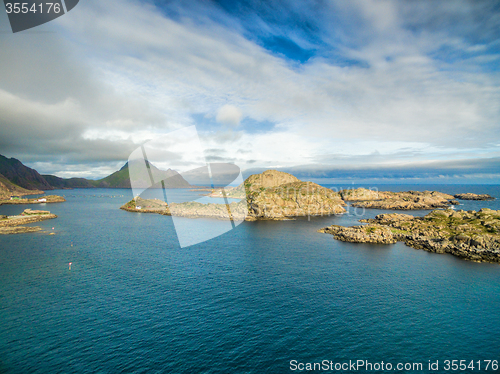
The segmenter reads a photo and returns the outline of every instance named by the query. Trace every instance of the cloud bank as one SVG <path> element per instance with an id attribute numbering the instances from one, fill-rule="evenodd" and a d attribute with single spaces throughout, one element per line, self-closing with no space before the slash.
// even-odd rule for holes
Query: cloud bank
<path id="1" fill-rule="evenodd" d="M 499 158 L 500 130 L 499 29 L 500 11 L 489 2 L 462 1 L 433 4 L 409 1 L 278 1 L 187 1 L 144 2 L 132 0 L 87 1 L 68 14 L 29 33 L 9 34 L 6 14 L 0 15 L 2 47 L 0 51 L 0 153 L 18 158 L 48 174 L 101 177 L 121 165 L 134 148 L 151 138 L 185 126 L 196 124 L 211 159 L 232 161 L 244 168 L 289 168 L 305 165 L 319 165 L 324 169 L 405 167 L 411 163 L 432 169 L 432 163 L 482 159 L 487 160 Z"/>

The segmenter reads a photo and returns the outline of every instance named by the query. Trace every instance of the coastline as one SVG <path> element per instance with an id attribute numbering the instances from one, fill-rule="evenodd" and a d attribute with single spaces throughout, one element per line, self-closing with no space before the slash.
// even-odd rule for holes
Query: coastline
<path id="1" fill-rule="evenodd" d="M 10 199 L 6 199 L 0 200 L 0 205 L 13 205 L 32 204 L 55 203 L 59 203 L 67 201 L 64 197 L 56 195 L 47 195 L 49 196 L 38 197 L 40 198 L 26 199 L 17 199 L 13 200 L 9 198 Z"/>
<path id="2" fill-rule="evenodd" d="M 23 226 L 25 225 L 33 223 L 57 218 L 58 215 L 52 214 L 48 211 L 34 211 L 30 209 L 26 209 L 22 214 L 15 216 L 0 216 L 0 235 L 13 234 L 26 233 L 42 231 L 42 228 L 38 226 L 31 227 Z"/>
<path id="3" fill-rule="evenodd" d="M 423 217 L 417 217 L 406 214 L 393 213 L 377 215 L 374 219 L 363 219 L 359 221 L 368 225 L 350 226 L 351 227 L 334 225 L 320 229 L 318 232 L 332 235 L 334 239 L 346 242 L 356 243 L 393 244 L 397 242 L 403 242 L 410 247 L 436 253 L 448 253 L 463 259 L 476 262 L 483 262 L 500 263 L 500 210 L 493 210 L 484 208 L 479 211 L 455 211 L 451 209 L 433 211 Z"/>

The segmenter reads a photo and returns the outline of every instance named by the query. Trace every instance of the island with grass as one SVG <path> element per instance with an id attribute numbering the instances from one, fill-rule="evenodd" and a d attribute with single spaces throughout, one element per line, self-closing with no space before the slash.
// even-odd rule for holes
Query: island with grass
<path id="1" fill-rule="evenodd" d="M 302 181 L 290 174 L 274 170 L 268 170 L 260 174 L 251 175 L 238 187 L 221 190 L 214 190 L 209 196 L 220 197 L 238 198 L 242 201 L 228 204 L 204 204 L 197 202 L 188 202 L 167 204 L 160 200 L 143 199 L 139 196 L 122 206 L 121 209 L 131 212 L 140 213 L 154 213 L 195 218 L 210 218 L 253 221 L 258 220 L 281 220 L 304 216 L 321 216 L 345 213 L 345 202 L 341 199 L 340 194 L 315 183 Z"/>
<path id="2" fill-rule="evenodd" d="M 33 204 L 56 203 L 64 202 L 66 201 L 64 197 L 56 195 L 50 195 L 34 198 L 26 198 L 17 196 L 13 196 L 7 197 L 3 199 L 0 199 L 0 205 L 4 205 Z"/>
<path id="3" fill-rule="evenodd" d="M 42 228 L 38 226 L 25 226 L 25 225 L 50 219 L 54 219 L 58 217 L 54 214 L 52 214 L 48 211 L 25 209 L 21 214 L 12 216 L 0 215 L 0 234 L 15 234 L 35 232 L 42 231 Z"/>
<path id="4" fill-rule="evenodd" d="M 466 211 L 460 210 L 456 211 L 451 209 L 433 211 L 423 217 L 416 217 L 412 215 L 395 213 L 378 215 L 373 219 L 364 219 L 359 221 L 367 224 L 348 227 L 334 225 L 320 229 L 319 232 L 333 235 L 335 239 L 346 242 L 361 243 L 392 244 L 398 242 L 403 242 L 410 247 L 436 253 L 448 253 L 467 260 L 479 262 L 500 262 L 500 211 L 484 208 L 478 211 Z"/>

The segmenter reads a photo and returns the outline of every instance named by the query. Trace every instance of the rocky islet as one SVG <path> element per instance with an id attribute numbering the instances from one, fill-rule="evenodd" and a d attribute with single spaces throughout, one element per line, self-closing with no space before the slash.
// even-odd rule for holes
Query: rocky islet
<path id="1" fill-rule="evenodd" d="M 479 211 L 457 211 L 450 209 L 433 211 L 423 217 L 415 217 L 411 215 L 394 213 L 377 215 L 374 219 L 365 219 L 359 221 L 368 224 L 364 225 L 347 227 L 334 225 L 319 230 L 319 232 L 333 235 L 335 239 L 347 242 L 360 243 L 392 244 L 400 241 L 413 248 L 436 253 L 448 253 L 461 258 L 478 262 L 500 262 L 500 211 L 484 208 Z"/>

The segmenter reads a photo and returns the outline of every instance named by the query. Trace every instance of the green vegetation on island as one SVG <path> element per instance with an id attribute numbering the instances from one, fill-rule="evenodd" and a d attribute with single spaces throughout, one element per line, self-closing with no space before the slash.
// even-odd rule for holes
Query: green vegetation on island
<path id="1" fill-rule="evenodd" d="M 459 203 L 454 198 L 454 196 L 436 191 L 407 191 L 401 192 L 377 191 L 361 188 L 341 191 L 342 198 L 347 201 L 353 201 L 353 206 L 358 207 L 378 209 L 411 210 L 420 210 L 440 208 L 445 208 Z"/>
<path id="2" fill-rule="evenodd" d="M 23 198 L 12 196 L 4 199 L 0 199 L 0 205 L 4 205 L 31 204 L 57 203 L 66 201 L 64 197 L 56 195 L 47 195 L 49 196 L 44 196 L 36 198 Z"/>
<path id="3" fill-rule="evenodd" d="M 461 258 L 478 262 L 500 262 L 500 211 L 483 208 L 479 211 L 455 211 L 451 209 L 443 210 L 435 210 L 423 217 L 415 217 L 411 215 L 394 213 L 377 215 L 374 219 L 359 220 L 369 224 L 365 225 L 347 227 L 335 225 L 324 228 L 318 232 L 331 234 L 335 239 L 347 242 L 360 243 L 367 243 L 390 244 L 400 241 L 413 248 L 420 249 L 436 253 L 448 253 Z"/>
<path id="4" fill-rule="evenodd" d="M 34 232 L 40 231 L 43 229 L 38 226 L 33 226 L 29 227 L 24 225 L 45 220 L 58 218 L 55 214 L 52 214 L 48 211 L 26 209 L 24 212 L 19 215 L 15 216 L 10 216 L 0 215 L 0 234 L 14 234 Z"/>
<path id="5" fill-rule="evenodd" d="M 273 170 L 268 170 L 263 173 L 250 176 L 239 186 L 229 190 L 225 197 L 240 198 L 244 201 L 227 204 L 203 204 L 196 202 L 187 202 L 178 204 L 162 205 L 160 200 L 146 200 L 138 197 L 124 205 L 121 209 L 134 212 L 144 212 L 189 217 L 206 217 L 222 219 L 249 220 L 278 220 L 303 216 L 315 216 L 345 213 L 344 204 L 339 194 L 329 189 L 311 182 L 304 182 L 290 174 Z M 216 191 L 211 196 L 219 197 L 223 196 L 223 191 L 219 196 Z"/>

